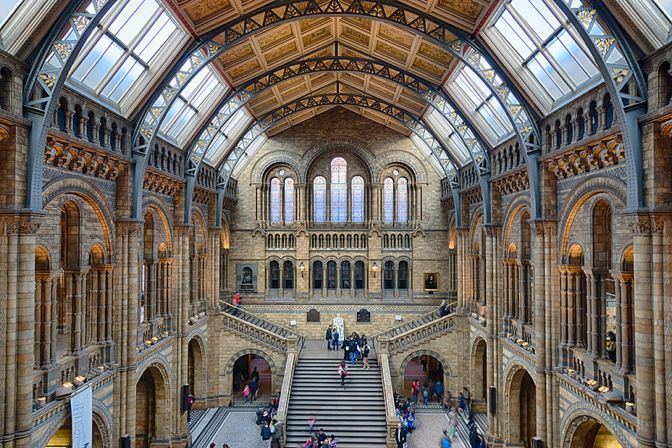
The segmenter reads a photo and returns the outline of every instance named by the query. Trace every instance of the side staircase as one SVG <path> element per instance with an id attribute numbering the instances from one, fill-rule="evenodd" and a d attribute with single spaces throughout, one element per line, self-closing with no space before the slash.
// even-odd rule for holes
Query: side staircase
<path id="1" fill-rule="evenodd" d="M 361 360 L 352 367 L 348 362 L 349 372 L 345 387 L 341 387 L 338 372 L 338 363 L 342 357 L 342 352 L 328 352 L 321 342 L 307 340 L 307 346 L 302 352 L 294 372 L 286 423 L 287 448 L 302 447 L 309 437 L 308 428 L 308 421 L 311 416 L 318 417 L 313 431 L 323 428 L 327 435 L 335 434 L 339 448 L 386 447 L 386 415 L 380 369 L 373 352 L 370 356 L 370 370 L 363 370 Z"/>
<path id="2" fill-rule="evenodd" d="M 445 313 L 442 317 L 438 308 L 431 312 L 420 316 L 412 320 L 392 328 L 382 333 L 380 336 L 384 335 L 391 339 L 402 334 L 410 332 L 415 329 L 446 316 L 455 313 L 456 302 L 453 302 L 446 305 Z"/>
<path id="3" fill-rule="evenodd" d="M 296 335 L 296 333 L 291 330 L 281 326 L 249 312 L 241 308 L 220 300 L 220 307 L 224 313 L 229 314 L 250 324 L 253 326 L 261 328 L 282 338 L 286 338 L 291 335 Z"/>

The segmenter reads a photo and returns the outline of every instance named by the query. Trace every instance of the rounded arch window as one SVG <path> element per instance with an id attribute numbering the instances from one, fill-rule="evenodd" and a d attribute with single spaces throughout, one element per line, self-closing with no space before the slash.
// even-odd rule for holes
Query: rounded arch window
<path id="1" fill-rule="evenodd" d="M 365 214 L 364 209 L 364 192 L 365 194 L 364 179 L 360 176 L 354 176 L 351 182 L 351 220 L 355 223 L 363 223 Z"/>
<path id="2" fill-rule="evenodd" d="M 313 182 L 313 221 L 317 223 L 324 223 L 326 220 L 326 179 L 322 176 L 317 176 Z"/>
<path id="3" fill-rule="evenodd" d="M 280 272 L 279 263 L 275 260 L 270 262 L 269 269 L 269 285 L 270 289 L 280 289 Z"/>

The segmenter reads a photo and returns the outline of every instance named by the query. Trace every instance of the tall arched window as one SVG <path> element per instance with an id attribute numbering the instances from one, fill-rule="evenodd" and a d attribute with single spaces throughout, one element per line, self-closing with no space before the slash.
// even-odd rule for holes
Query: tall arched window
<path id="1" fill-rule="evenodd" d="M 313 264 L 313 289 L 320 290 L 323 286 L 323 265 L 321 261 L 315 261 Z"/>
<path id="2" fill-rule="evenodd" d="M 334 290 L 337 288 L 337 267 L 335 261 L 329 261 L 327 264 L 327 289 Z"/>
<path id="3" fill-rule="evenodd" d="M 390 260 L 385 262 L 383 271 L 384 289 L 391 290 L 395 288 L 394 281 L 394 263 Z"/>
<path id="4" fill-rule="evenodd" d="M 356 176 L 352 178 L 351 193 L 351 221 L 354 223 L 364 223 L 364 179 L 360 176 Z"/>
<path id="5" fill-rule="evenodd" d="M 335 157 L 331 163 L 331 223 L 345 223 L 347 220 L 347 162 L 342 157 Z"/>
<path id="6" fill-rule="evenodd" d="M 271 261 L 269 268 L 269 289 L 280 289 L 280 272 L 279 263 L 276 261 Z"/>
<path id="7" fill-rule="evenodd" d="M 323 176 L 319 176 L 314 179 L 313 184 L 313 221 L 317 223 L 324 223 L 326 220 L 326 180 Z"/>
<path id="8" fill-rule="evenodd" d="M 270 207 L 271 223 L 275 224 L 281 222 L 281 184 L 279 178 L 272 178 L 270 188 Z"/>
<path id="9" fill-rule="evenodd" d="M 364 289 L 365 275 L 364 263 L 361 261 L 356 261 L 355 264 L 354 277 L 355 275 L 355 289 L 360 290 Z"/>
<path id="10" fill-rule="evenodd" d="M 383 188 L 383 214 L 384 212 L 383 220 L 385 224 L 392 224 L 394 221 L 394 182 L 391 177 L 387 177 L 384 181 Z"/>
<path id="11" fill-rule="evenodd" d="M 288 260 L 283 263 L 283 289 L 294 289 L 294 274 L 293 263 Z"/>
<path id="12" fill-rule="evenodd" d="M 398 266 L 397 279 L 397 288 L 400 290 L 404 290 L 409 288 L 408 283 L 408 261 L 400 261 Z"/>
<path id="13" fill-rule="evenodd" d="M 397 193 L 397 222 L 404 224 L 406 224 L 408 220 L 408 181 L 405 177 L 398 178 Z"/>
<path id="14" fill-rule="evenodd" d="M 295 205 L 294 184 L 294 180 L 291 178 L 286 178 L 284 182 L 284 220 L 285 224 L 290 224 L 294 222 L 295 216 Z"/>
<path id="15" fill-rule="evenodd" d="M 351 266 L 350 262 L 346 260 L 341 263 L 341 289 L 345 290 L 350 289 L 351 285 Z"/>

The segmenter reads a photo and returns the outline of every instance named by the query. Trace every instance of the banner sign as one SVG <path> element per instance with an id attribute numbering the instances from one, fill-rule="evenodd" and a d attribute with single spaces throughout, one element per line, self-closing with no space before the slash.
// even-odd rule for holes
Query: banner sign
<path id="1" fill-rule="evenodd" d="M 72 421 L 72 448 L 92 448 L 93 430 L 93 414 L 92 409 L 93 405 L 92 388 L 88 386 L 83 386 L 76 393 L 72 395 L 70 400 Z"/>

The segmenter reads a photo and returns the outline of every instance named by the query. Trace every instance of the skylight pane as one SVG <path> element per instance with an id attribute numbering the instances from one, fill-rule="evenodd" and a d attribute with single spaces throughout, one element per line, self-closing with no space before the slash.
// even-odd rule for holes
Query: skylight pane
<path id="1" fill-rule="evenodd" d="M 110 72 L 112 68 L 123 55 L 123 50 L 106 36 L 102 36 L 94 48 L 80 66 L 72 77 L 81 81 L 90 88 L 96 90 L 104 77 Z"/>
<path id="2" fill-rule="evenodd" d="M 175 138 L 179 135 L 189 122 L 193 118 L 195 114 L 195 110 L 190 107 L 186 107 L 181 113 L 178 118 L 175 122 L 170 128 L 168 132 L 168 136 Z"/>
<path id="3" fill-rule="evenodd" d="M 672 19 L 672 0 L 654 0 L 654 2 L 671 21 Z"/>
<path id="4" fill-rule="evenodd" d="M 135 52 L 143 61 L 150 61 L 157 53 L 176 29 L 175 25 L 170 19 L 166 13 L 163 13 L 141 40 L 136 47 Z"/>
<path id="5" fill-rule="evenodd" d="M 527 67 L 531 70 L 532 74 L 536 77 L 551 97 L 556 100 L 569 91 L 569 88 L 564 81 L 560 78 L 555 70 L 543 54 L 539 53 L 528 63 Z"/>
<path id="6" fill-rule="evenodd" d="M 203 103 L 211 94 L 214 90 L 219 84 L 219 83 L 215 76 L 211 75 L 203 86 L 194 97 L 192 101 L 193 106 L 197 109 L 201 107 Z"/>
<path id="7" fill-rule="evenodd" d="M 0 0 L 0 26 L 2 26 L 12 14 L 15 10 L 21 4 L 23 0 Z"/>
<path id="8" fill-rule="evenodd" d="M 139 76 L 143 73 L 144 67 L 139 62 L 132 58 L 128 58 L 110 81 L 102 92 L 102 95 L 107 97 L 116 102 L 120 101 L 123 96 L 137 80 Z"/>
<path id="9" fill-rule="evenodd" d="M 505 10 L 497 21 L 494 26 L 502 35 L 522 58 L 525 59 L 535 50 L 535 46 L 524 30 L 520 26 L 507 10 Z"/>
<path id="10" fill-rule="evenodd" d="M 548 38 L 560 25 L 556 18 L 545 5 L 542 0 L 512 0 L 511 4 L 525 19 L 533 31 L 542 41 Z"/>
<path id="11" fill-rule="evenodd" d="M 110 27 L 110 31 L 121 41 L 127 45 L 130 45 L 144 28 L 149 20 L 154 14 L 159 7 L 154 0 L 130 0 L 120 14 L 115 20 Z"/>
<path id="12" fill-rule="evenodd" d="M 198 91 L 205 79 L 213 73 L 209 67 L 205 67 L 195 74 L 191 80 L 187 83 L 182 91 L 182 96 L 191 101 L 193 95 Z"/>

